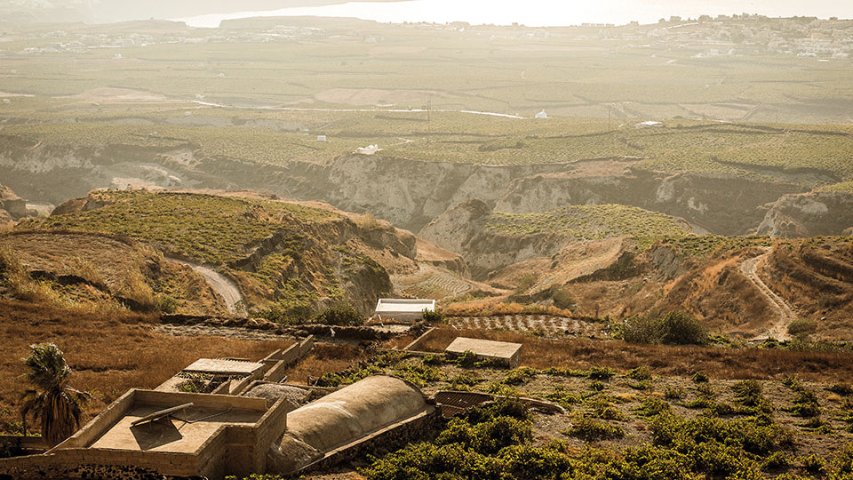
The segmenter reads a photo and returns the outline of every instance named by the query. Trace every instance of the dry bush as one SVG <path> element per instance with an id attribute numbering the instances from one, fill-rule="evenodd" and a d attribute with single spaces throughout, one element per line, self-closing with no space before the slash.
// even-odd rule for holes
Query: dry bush
<path id="1" fill-rule="evenodd" d="M 379 223 L 372 213 L 368 212 L 363 214 L 359 220 L 358 223 L 359 226 L 365 229 L 374 229 L 378 227 Z"/>
<path id="2" fill-rule="evenodd" d="M 828 383 L 847 380 L 849 376 L 849 365 L 853 363 L 853 354 L 753 349 L 726 349 L 715 347 L 650 345 L 632 344 L 614 340 L 567 339 L 558 341 L 537 338 L 522 333 L 475 330 L 457 330 L 450 328 L 440 328 L 433 331 L 418 348 L 423 351 L 442 352 L 456 337 L 463 337 L 519 343 L 523 344 L 520 364 L 537 368 L 562 367 L 585 369 L 595 366 L 608 367 L 624 372 L 646 364 L 658 375 L 688 376 L 697 371 L 712 372 L 713 377 L 721 379 L 765 379 L 780 378 L 784 375 L 796 375 L 803 379 Z"/>
<path id="3" fill-rule="evenodd" d="M 156 305 L 154 294 L 152 289 L 145 280 L 144 276 L 138 271 L 133 270 L 128 272 L 125 280 L 125 284 L 121 292 L 124 297 L 138 304 L 141 309 L 146 310 L 153 310 Z"/>
<path id="4" fill-rule="evenodd" d="M 172 337 L 151 330 L 157 317 L 130 313 L 106 315 L 97 312 L 84 313 L 48 305 L 34 306 L 24 302 L 0 301 L 0 381 L 0 411 L 12 412 L 0 417 L 0 430 L 8 422 L 17 421 L 18 397 L 28 386 L 20 376 L 25 371 L 21 359 L 27 355 L 32 343 L 55 342 L 63 351 L 72 369 L 71 384 L 76 388 L 94 392 L 95 399 L 87 404 L 84 421 L 90 418 L 130 388 L 154 388 L 198 358 L 226 356 L 259 359 L 276 349 L 288 347 L 293 341 L 254 341 L 217 337 Z"/>

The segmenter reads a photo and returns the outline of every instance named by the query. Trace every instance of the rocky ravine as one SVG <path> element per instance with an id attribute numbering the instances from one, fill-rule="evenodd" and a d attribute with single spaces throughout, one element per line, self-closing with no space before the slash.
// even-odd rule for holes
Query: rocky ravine
<path id="1" fill-rule="evenodd" d="M 226 158 L 207 157 L 200 146 L 191 144 L 166 148 L 111 145 L 98 148 L 83 148 L 36 145 L 14 137 L 0 136 L 0 178 L 20 194 L 32 200 L 58 204 L 70 198 L 82 196 L 90 189 L 138 184 L 170 188 L 183 187 L 262 190 L 300 200 L 323 200 L 342 210 L 356 212 L 369 212 L 402 228 L 417 232 L 438 215 L 468 200 L 477 199 L 499 212 L 521 213 L 546 211 L 568 205 L 615 203 L 630 205 L 685 218 L 696 230 L 722 234 L 744 234 L 755 230 L 765 217 L 765 206 L 788 194 L 803 193 L 807 189 L 799 185 L 695 174 L 668 175 L 634 168 L 635 158 L 616 163 L 619 168 L 596 168 L 596 162 L 515 166 L 494 166 L 416 161 L 376 155 L 344 155 L 327 166 L 304 162 L 293 162 L 283 165 L 266 165 Z"/>
<path id="2" fill-rule="evenodd" d="M 804 194 L 785 195 L 773 203 L 757 230 L 759 234 L 774 237 L 793 238 L 826 235 L 853 235 L 853 194 L 836 192 L 813 192 Z"/>

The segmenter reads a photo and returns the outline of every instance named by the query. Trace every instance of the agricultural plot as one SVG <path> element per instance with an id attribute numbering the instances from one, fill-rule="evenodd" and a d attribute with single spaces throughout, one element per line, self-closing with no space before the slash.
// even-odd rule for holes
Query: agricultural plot
<path id="1" fill-rule="evenodd" d="M 638 239 L 643 244 L 661 237 L 686 235 L 690 232 L 684 222 L 670 216 L 633 207 L 620 205 L 579 205 L 543 213 L 514 214 L 506 213 L 494 213 L 487 219 L 486 230 L 492 232 L 513 235 L 552 233 L 565 234 L 579 240 L 594 240 L 619 236 L 631 236 Z"/>
<path id="2" fill-rule="evenodd" d="M 484 317 L 450 317 L 447 322 L 454 327 L 461 329 L 494 330 L 521 332 L 550 336 L 557 336 L 562 335 L 592 337 L 604 335 L 602 325 L 580 319 L 553 316 L 541 314 L 526 315 L 521 313 L 513 315 L 499 315 Z"/>
<path id="3" fill-rule="evenodd" d="M 327 211 L 282 202 L 190 194 L 156 194 L 145 192 L 110 192 L 93 193 L 94 198 L 109 205 L 96 210 L 25 221 L 18 227 L 22 229 L 52 229 L 105 232 L 126 235 L 137 240 L 157 244 L 167 251 L 208 264 L 219 265 L 244 257 L 246 246 L 255 244 L 284 227 L 291 217 L 303 222 L 325 222 L 339 217 Z"/>

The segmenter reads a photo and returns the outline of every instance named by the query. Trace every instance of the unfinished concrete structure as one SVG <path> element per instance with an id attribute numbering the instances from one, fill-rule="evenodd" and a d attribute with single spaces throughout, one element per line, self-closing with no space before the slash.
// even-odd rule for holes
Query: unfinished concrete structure
<path id="1" fill-rule="evenodd" d="M 464 354 L 466 352 L 471 352 L 479 359 L 492 361 L 510 368 L 517 368 L 520 363 L 520 354 L 522 345 L 514 343 L 475 339 L 463 337 L 457 337 L 445 350 L 446 353 L 452 356 Z"/>
<path id="2" fill-rule="evenodd" d="M 322 467 L 361 455 L 376 445 L 415 438 L 439 418 L 437 410 L 413 384 L 395 377 L 373 376 L 331 393 L 293 410 L 296 405 L 286 396 L 251 396 L 258 386 L 286 385 L 255 380 L 247 390 L 250 396 L 189 393 L 133 389 L 121 397 L 74 435 L 46 453 L 0 460 L 0 478 L 33 479 L 102 478 L 145 479 L 157 475 L 173 477 L 204 477 L 219 480 L 228 475 L 243 477 L 255 473 L 289 474 Z M 214 368 L 207 362 L 202 362 L 203 368 Z"/>
<path id="3" fill-rule="evenodd" d="M 185 368 L 180 372 L 157 387 L 157 391 L 172 392 L 180 391 L 180 385 L 193 376 L 202 379 L 210 388 L 209 392 L 215 394 L 238 395 L 244 392 L 254 381 L 279 382 L 285 379 L 284 371 L 291 364 L 311 351 L 314 345 L 313 336 L 310 336 L 284 350 L 276 350 L 258 362 L 250 362 L 245 360 L 225 359 L 200 359 Z"/>
<path id="4" fill-rule="evenodd" d="M 282 401 L 269 405 L 267 400 L 226 395 L 180 393 L 133 389 L 121 397 L 74 435 L 44 454 L 0 460 L 0 473 L 23 479 L 34 478 L 150 478 L 151 472 L 178 477 L 203 476 L 220 480 L 226 473 L 242 476 L 265 471 L 266 453 L 270 444 L 282 435 L 286 428 L 287 412 Z M 154 412 L 192 402 L 192 407 L 162 421 L 134 426 L 135 422 Z"/>

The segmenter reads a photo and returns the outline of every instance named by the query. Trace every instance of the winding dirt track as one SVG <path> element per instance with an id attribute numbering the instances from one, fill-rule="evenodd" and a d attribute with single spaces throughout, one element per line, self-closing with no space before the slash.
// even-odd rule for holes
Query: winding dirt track
<path id="1" fill-rule="evenodd" d="M 774 338 L 778 340 L 785 340 L 790 338 L 787 332 L 787 326 L 797 318 L 791 307 L 779 296 L 768 287 L 758 274 L 759 267 L 766 259 L 770 252 L 769 251 L 763 254 L 745 261 L 741 265 L 741 271 L 767 300 L 773 309 L 777 311 L 779 318 L 767 331 L 757 336 L 756 339 Z"/>
<path id="2" fill-rule="evenodd" d="M 220 295 L 225 302 L 229 313 L 238 314 L 237 304 L 243 302 L 243 297 L 238 287 L 234 282 L 223 275 L 207 267 L 200 265 L 172 258 L 168 258 L 168 260 L 183 264 L 189 266 L 199 273 L 216 293 Z"/>

